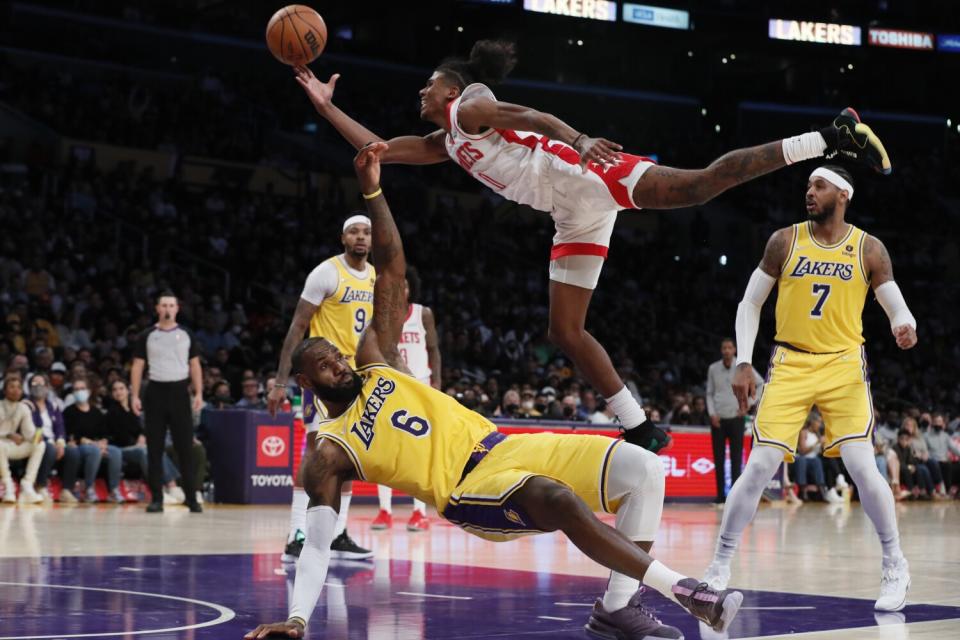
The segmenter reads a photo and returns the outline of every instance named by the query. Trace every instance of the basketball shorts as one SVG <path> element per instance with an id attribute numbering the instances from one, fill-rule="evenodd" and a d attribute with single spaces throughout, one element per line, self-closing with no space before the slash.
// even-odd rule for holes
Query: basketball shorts
<path id="1" fill-rule="evenodd" d="M 566 485 L 595 511 L 615 512 L 619 502 L 606 499 L 612 453 L 622 441 L 600 435 L 571 435 L 547 433 L 509 435 L 488 453 L 454 490 L 441 515 L 450 522 L 479 537 L 494 541 L 503 541 L 543 532 L 532 525 L 529 517 L 512 497 L 531 477 L 544 476 Z"/>
<path id="2" fill-rule="evenodd" d="M 753 428 L 754 443 L 776 447 L 784 451 L 786 460 L 793 461 L 800 431 L 812 407 L 816 406 L 823 419 L 825 427 L 824 456 L 838 457 L 841 444 L 856 441 L 870 441 L 875 424 L 875 416 L 870 388 L 865 349 L 861 346 L 842 352 L 830 354 L 816 354 L 800 352 L 783 346 L 777 346 L 774 350 Z"/>
<path id="3" fill-rule="evenodd" d="M 605 167 L 593 164 L 584 174 L 579 166 L 554 156 L 549 174 L 553 205 L 551 213 L 556 229 L 551 253 L 550 280 L 591 289 L 595 288 L 607 253 L 618 211 L 622 209 L 636 208 L 632 198 L 633 188 L 653 162 L 644 157 L 621 153 L 619 164 Z M 563 259 L 576 256 L 574 260 Z"/>

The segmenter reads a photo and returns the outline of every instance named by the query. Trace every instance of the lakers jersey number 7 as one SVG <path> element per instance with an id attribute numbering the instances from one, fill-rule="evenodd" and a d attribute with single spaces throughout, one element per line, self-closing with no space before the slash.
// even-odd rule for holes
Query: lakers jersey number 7
<path id="1" fill-rule="evenodd" d="M 797 349 L 814 353 L 834 353 L 857 347 L 864 342 L 862 331 L 862 312 L 869 285 L 869 277 L 863 262 L 863 246 L 867 233 L 852 225 L 842 240 L 832 245 L 824 245 L 813 236 L 813 223 L 806 222 L 793 225 L 793 240 L 778 281 L 778 297 L 776 307 L 776 341 Z"/>

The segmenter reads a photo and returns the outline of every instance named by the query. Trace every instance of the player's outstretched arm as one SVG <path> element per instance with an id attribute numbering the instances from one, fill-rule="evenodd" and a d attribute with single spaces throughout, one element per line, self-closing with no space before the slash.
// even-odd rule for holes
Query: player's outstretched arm
<path id="1" fill-rule="evenodd" d="M 289 618 L 284 622 L 262 624 L 244 636 L 245 640 L 258 640 L 279 635 L 294 638 L 302 638 L 307 624 L 320 596 L 330 560 L 330 545 L 334 538 L 342 485 L 345 481 L 353 479 L 355 474 L 353 466 L 343 449 L 328 440 L 323 439 L 317 449 L 308 449 L 304 465 L 304 486 L 310 498 L 306 516 L 306 536 L 301 554 L 298 560 L 293 592 L 289 605 Z"/>
<path id="2" fill-rule="evenodd" d="M 749 410 L 752 399 L 756 398 L 757 385 L 752 362 L 754 346 L 759 327 L 760 311 L 771 291 L 787 258 L 792 237 L 792 228 L 785 228 L 775 232 L 769 239 L 759 266 L 752 274 L 737 310 L 735 327 L 737 351 L 737 366 L 732 385 L 734 394 L 738 400 L 740 413 L 744 414 Z"/>
<path id="3" fill-rule="evenodd" d="M 572 146 L 581 155 L 581 165 L 585 167 L 588 162 L 612 164 L 616 163 L 616 153 L 622 150 L 622 146 L 603 138 L 590 138 L 586 134 L 580 133 L 552 114 L 538 111 L 525 106 L 497 101 L 482 97 L 477 97 L 461 103 L 457 113 L 458 122 L 469 132 L 476 133 L 485 128 L 506 129 L 515 129 L 535 132 L 554 140 L 560 141 Z"/>
<path id="4" fill-rule="evenodd" d="M 371 221 L 372 233 L 372 251 L 377 269 L 377 277 L 374 288 L 373 318 L 370 325 L 361 337 L 355 361 L 361 366 L 373 362 L 385 362 L 395 368 L 408 372 L 400 354 L 398 346 L 407 307 L 405 291 L 406 262 L 401 237 L 380 185 L 380 159 L 389 148 L 385 142 L 376 142 L 362 148 L 354 160 L 355 169 Z"/>
<path id="5" fill-rule="evenodd" d="M 383 138 L 372 132 L 333 104 L 333 96 L 335 85 L 341 74 L 334 74 L 327 83 L 318 80 L 307 66 L 296 66 L 294 70 L 296 80 L 301 86 L 319 114 L 325 118 L 356 150 L 372 142 L 384 142 Z M 400 136 L 390 140 L 388 149 L 381 161 L 385 163 L 416 164 L 430 164 L 443 162 L 449 159 L 444 147 L 442 129 L 425 136 Z"/>
<path id="6" fill-rule="evenodd" d="M 275 386 L 268 397 L 268 410 L 271 415 L 275 415 L 280 405 L 286 396 L 288 378 L 290 373 L 292 353 L 298 344 L 302 341 L 308 327 L 310 319 L 316 311 L 317 306 L 300 297 L 295 312 L 282 346 L 278 367 Z"/>
<path id="7" fill-rule="evenodd" d="M 862 259 L 875 294 L 879 302 L 888 316 L 891 324 L 891 330 L 900 349 L 909 349 L 916 345 L 917 341 L 916 327 L 917 323 L 907 304 L 899 287 L 894 280 L 891 260 L 887 249 L 879 239 L 868 235 L 864 242 Z"/>

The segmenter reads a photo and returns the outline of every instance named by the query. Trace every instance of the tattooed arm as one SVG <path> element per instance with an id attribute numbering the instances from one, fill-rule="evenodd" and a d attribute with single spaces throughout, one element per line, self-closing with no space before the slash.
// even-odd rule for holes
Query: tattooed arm
<path id="1" fill-rule="evenodd" d="M 372 249 L 377 269 L 377 277 L 374 288 L 374 306 L 372 322 L 360 339 L 355 361 L 359 367 L 374 362 L 385 362 L 395 368 L 408 372 L 399 352 L 398 345 L 407 308 L 405 289 L 406 262 L 401 238 L 391 212 L 380 188 L 380 159 L 389 146 L 382 142 L 375 142 L 362 148 L 354 160 L 354 164 L 371 221 L 372 231 Z"/>
<path id="2" fill-rule="evenodd" d="M 635 185 L 633 192 L 633 201 L 638 208 L 667 209 L 701 205 L 727 190 L 752 179 L 786 166 L 782 148 L 782 140 L 758 146 L 735 150 L 723 155 L 704 169 L 694 170 L 677 169 L 658 165 L 649 168 Z"/>

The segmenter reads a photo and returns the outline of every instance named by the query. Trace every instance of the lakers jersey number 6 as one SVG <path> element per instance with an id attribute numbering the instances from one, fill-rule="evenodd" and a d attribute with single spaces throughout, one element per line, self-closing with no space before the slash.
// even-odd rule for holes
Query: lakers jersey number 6
<path id="1" fill-rule="evenodd" d="M 345 357 L 352 367 L 360 335 L 372 319 L 374 285 L 376 274 L 373 266 L 368 264 L 366 277 L 357 277 L 344 266 L 340 258 L 335 256 L 327 260 L 337 268 L 339 280 L 335 293 L 325 298 L 318 307 L 310 322 L 310 337 L 322 337 L 333 343 Z"/>
<path id="2" fill-rule="evenodd" d="M 815 353 L 834 353 L 857 347 L 864 342 L 862 334 L 862 312 L 870 281 L 863 262 L 863 246 L 867 233 L 851 224 L 845 238 L 833 245 L 823 245 L 814 238 L 812 222 L 794 224 L 792 244 L 778 281 L 779 292 L 776 307 L 776 340 L 798 349 Z"/>

